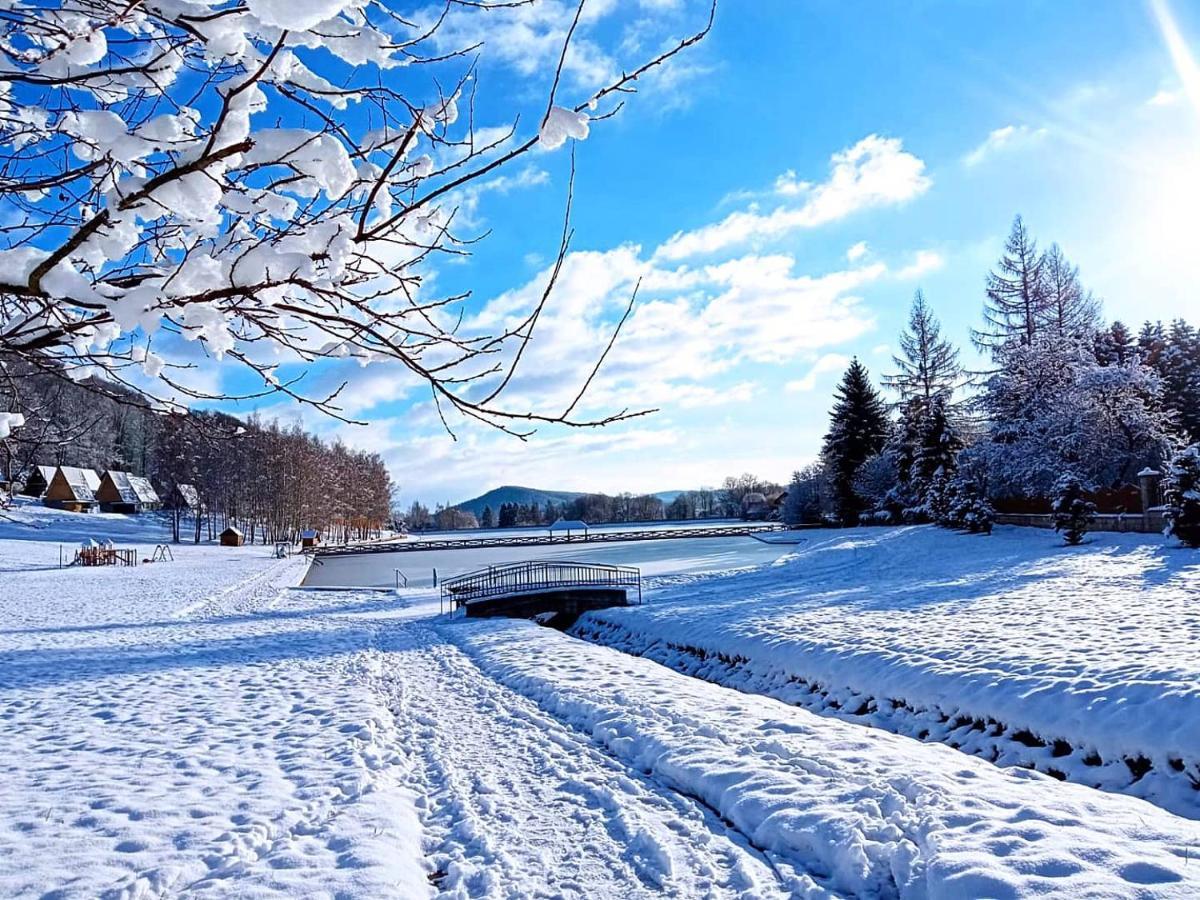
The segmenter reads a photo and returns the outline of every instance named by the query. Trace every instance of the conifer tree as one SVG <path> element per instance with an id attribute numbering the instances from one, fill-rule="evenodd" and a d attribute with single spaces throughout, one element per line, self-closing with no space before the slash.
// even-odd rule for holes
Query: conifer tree
<path id="1" fill-rule="evenodd" d="M 1041 262 L 1045 295 L 1045 325 L 1053 334 L 1085 340 L 1096 331 L 1099 318 L 1099 305 L 1091 293 L 1083 288 L 1078 275 L 1078 267 L 1073 265 L 1067 260 L 1056 242 L 1043 255 Z"/>
<path id="2" fill-rule="evenodd" d="M 1037 251 L 1037 244 L 1025 227 L 1019 214 L 1015 219 L 997 268 L 988 274 L 986 290 L 987 298 L 984 308 L 984 329 L 972 331 L 972 340 L 981 351 L 989 351 L 994 359 L 1000 359 L 1006 348 L 1015 343 L 1029 345 L 1047 318 L 1049 303 L 1047 295 L 1044 258 Z"/>
<path id="3" fill-rule="evenodd" d="M 491 529 L 495 527 L 495 517 L 492 509 L 490 505 L 485 506 L 481 514 L 480 527 L 484 529 Z"/>
<path id="4" fill-rule="evenodd" d="M 940 335 L 940 323 L 927 303 L 922 291 L 917 290 L 914 295 L 907 328 L 899 337 L 901 353 L 892 358 L 899 372 L 883 377 L 884 384 L 896 391 L 902 403 L 919 397 L 927 406 L 936 395 L 948 400 L 961 384 L 963 375 L 957 349 Z"/>
<path id="5" fill-rule="evenodd" d="M 1096 359 L 1102 366 L 1123 366 L 1132 364 L 1137 350 L 1134 337 L 1127 327 L 1118 319 L 1108 328 L 1098 332 L 1094 341 Z"/>
<path id="6" fill-rule="evenodd" d="M 1191 445 L 1177 454 L 1170 462 L 1163 484 L 1163 495 L 1166 507 L 1167 533 L 1174 536 L 1187 546 L 1200 548 L 1200 445 Z"/>
<path id="7" fill-rule="evenodd" d="M 834 511 L 843 524 L 856 524 L 864 506 L 854 488 L 855 477 L 863 462 L 883 449 L 889 436 L 889 424 L 884 401 L 871 383 L 866 369 L 855 357 L 835 393 L 835 404 L 831 414 L 831 424 L 824 440 L 822 456 L 829 477 Z"/>
<path id="8" fill-rule="evenodd" d="M 1061 477 L 1055 488 L 1056 497 L 1052 508 L 1056 531 L 1062 533 L 1067 544 L 1072 545 L 1079 545 L 1095 518 L 1096 504 L 1086 499 L 1082 483 L 1075 475 L 1069 473 Z"/>

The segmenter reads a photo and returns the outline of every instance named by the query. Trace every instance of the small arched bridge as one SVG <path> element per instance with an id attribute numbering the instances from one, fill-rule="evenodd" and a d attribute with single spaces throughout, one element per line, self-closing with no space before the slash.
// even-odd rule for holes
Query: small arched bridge
<path id="1" fill-rule="evenodd" d="M 462 608 L 469 617 L 503 616 L 528 617 L 544 613 L 558 613 L 573 616 L 592 609 L 629 605 L 635 592 L 637 604 L 641 603 L 641 572 L 635 567 L 553 560 L 549 561 L 532 561 L 494 566 L 447 580 L 440 586 L 443 610 L 448 602 L 451 612 Z"/>

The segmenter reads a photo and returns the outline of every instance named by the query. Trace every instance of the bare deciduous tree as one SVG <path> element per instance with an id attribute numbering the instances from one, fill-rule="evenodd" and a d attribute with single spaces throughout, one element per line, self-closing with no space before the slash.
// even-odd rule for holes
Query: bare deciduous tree
<path id="1" fill-rule="evenodd" d="M 589 125 L 613 115 L 642 76 L 706 35 L 714 10 L 698 30 L 581 98 L 564 102 L 562 71 L 586 0 L 578 2 L 536 124 L 511 116 L 503 134 L 484 140 L 475 120 L 476 70 L 473 45 L 446 52 L 436 36 L 453 12 L 498 15 L 518 3 L 448 0 L 440 11 L 402 0 L 287 2 L 280 0 L 10 0 L 0 14 L 0 354 L 35 369 L 84 380 L 93 375 L 134 387 L 156 408 L 178 409 L 189 399 L 230 399 L 190 383 L 181 370 L 197 364 L 178 350 L 195 341 L 208 358 L 235 360 L 262 384 L 242 396 L 287 395 L 339 418 L 348 418 L 334 390 L 309 390 L 287 365 L 339 358 L 398 362 L 428 385 L 437 406 L 521 435 L 543 421 L 592 426 L 639 414 L 625 409 L 595 419 L 575 416 L 576 403 L 555 414 L 507 408 L 502 395 L 555 285 L 553 275 L 540 302 L 516 327 L 493 334 L 463 334 L 457 306 L 467 295 L 429 296 L 421 272 L 436 258 L 469 253 L 472 237 L 459 235 L 455 215 L 464 192 L 538 146 L 552 148 L 587 135 Z M 559 250 L 560 262 L 570 244 L 569 214 Z"/>

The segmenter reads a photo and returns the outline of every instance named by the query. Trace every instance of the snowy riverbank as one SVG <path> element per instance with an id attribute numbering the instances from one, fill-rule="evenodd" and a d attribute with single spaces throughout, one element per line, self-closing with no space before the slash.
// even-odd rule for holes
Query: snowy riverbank
<path id="1" fill-rule="evenodd" d="M 1147 798 L 1180 814 L 1200 818 L 1200 555 L 1153 536 L 1101 534 L 1080 547 L 1067 548 L 1051 532 L 1001 527 L 988 539 L 958 535 L 930 527 L 822 533 L 777 565 L 725 577 L 681 579 L 648 594 L 643 608 L 606 610 L 583 618 L 576 633 L 725 685 L 769 695 L 809 709 L 924 739 L 945 742 L 1003 765 L 1031 766 L 1057 776 Z"/>

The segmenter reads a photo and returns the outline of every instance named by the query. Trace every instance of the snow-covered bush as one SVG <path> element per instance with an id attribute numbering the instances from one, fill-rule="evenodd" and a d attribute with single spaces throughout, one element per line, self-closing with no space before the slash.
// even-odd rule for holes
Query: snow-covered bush
<path id="1" fill-rule="evenodd" d="M 1062 533 L 1067 544 L 1076 545 L 1081 543 L 1095 517 L 1096 504 L 1086 499 L 1082 482 L 1074 475 L 1069 473 L 1062 476 L 1056 485 L 1052 510 L 1054 517 L 1056 531 Z"/>
<path id="2" fill-rule="evenodd" d="M 528 40 L 546 46 L 545 65 L 530 59 L 523 90 L 506 95 L 507 108 L 476 108 L 479 55 L 507 53 L 499 18 L 526 15 L 517 4 L 342 0 L 7 0 L 0 22 L 0 170 L 0 353 L 38 360 L 41 368 L 81 380 L 95 374 L 128 385 L 169 408 L 227 393 L 185 372 L 215 358 L 244 368 L 250 396 L 279 392 L 339 416 L 339 378 L 300 379 L 315 359 L 389 362 L 430 389 L 438 405 L 493 424 L 565 420 L 574 414 L 505 409 L 499 395 L 538 316 L 468 334 L 454 305 L 471 291 L 440 297 L 431 290 L 430 261 L 467 251 L 465 209 L 514 162 L 535 150 L 586 138 L 590 125 L 616 111 L 647 70 L 697 41 L 708 28 L 674 44 L 654 40 L 651 57 L 610 66 L 614 78 L 561 79 L 582 42 L 596 54 L 591 18 L 545 14 L 528 25 Z"/>
<path id="3" fill-rule="evenodd" d="M 938 504 L 940 514 L 936 519 L 937 523 L 944 527 L 975 533 L 991 534 L 995 512 L 980 486 L 972 479 L 959 478 L 947 484 L 940 494 Z"/>
<path id="4" fill-rule="evenodd" d="M 1163 495 L 1166 508 L 1166 533 L 1175 537 L 1189 547 L 1200 547 L 1200 445 L 1194 444 L 1179 452 L 1170 460 L 1163 483 Z"/>

